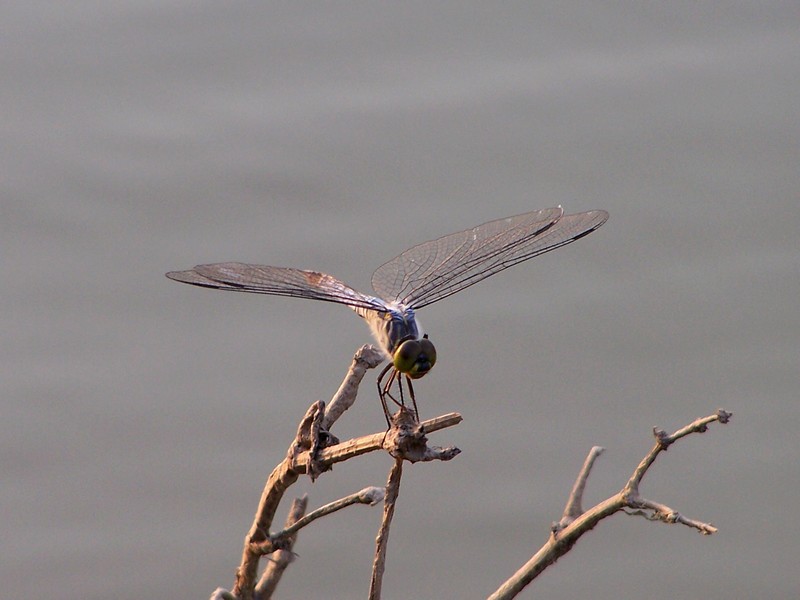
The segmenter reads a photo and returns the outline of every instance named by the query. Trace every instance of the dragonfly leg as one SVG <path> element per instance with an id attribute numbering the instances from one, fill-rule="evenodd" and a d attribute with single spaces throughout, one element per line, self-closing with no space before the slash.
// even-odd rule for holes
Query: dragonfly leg
<path id="1" fill-rule="evenodd" d="M 396 371 L 392 373 L 386 385 L 382 384 L 384 378 L 389 371 L 393 366 L 391 363 L 385 367 L 380 374 L 377 381 L 377 385 L 379 396 L 388 427 L 391 427 L 390 414 L 386 400 L 387 394 L 394 402 L 394 400 L 388 392 L 388 390 L 395 376 Z"/>
<path id="2" fill-rule="evenodd" d="M 406 409 L 405 398 L 403 387 L 403 380 L 404 376 L 408 386 L 409 393 L 411 400 L 415 419 L 419 421 L 419 415 L 412 383 L 411 378 L 406 375 L 405 376 L 398 371 L 390 364 L 382 371 L 378 378 L 377 384 L 379 396 L 387 422 L 391 427 L 391 413 L 387 402 L 387 398 L 393 402 L 398 408 Z M 399 400 L 391 393 L 391 387 L 397 381 Z M 392 370 L 387 379 L 385 379 L 390 370 Z"/>
<path id="3" fill-rule="evenodd" d="M 393 368 L 393 365 L 389 365 L 383 371 L 379 377 L 378 382 L 379 397 L 380 397 L 386 418 L 390 421 L 391 415 L 386 398 L 390 400 L 397 406 L 401 408 L 405 407 L 403 398 L 402 381 L 400 372 Z M 391 387 L 396 381 L 400 391 L 400 401 L 391 393 Z M 383 379 L 389 370 L 392 371 L 384 384 Z"/>
<path id="4" fill-rule="evenodd" d="M 402 383 L 400 375 L 398 371 L 394 370 L 391 374 L 387 382 L 382 388 L 382 392 L 384 399 L 388 397 L 393 403 L 399 407 L 403 407 L 404 405 L 402 399 Z M 391 393 L 391 387 L 396 381 L 400 389 L 401 400 L 399 402 Z"/>
<path id="5" fill-rule="evenodd" d="M 399 393 L 400 400 L 398 404 L 399 407 L 405 407 L 405 404 L 403 388 L 403 377 L 400 373 L 396 373 L 396 377 L 398 385 Z"/>
<path id="6" fill-rule="evenodd" d="M 415 397 L 414 390 L 412 384 L 411 378 L 406 375 L 406 378 L 413 407 L 414 411 L 414 416 L 418 423 L 419 421 L 419 413 L 416 402 Z"/>

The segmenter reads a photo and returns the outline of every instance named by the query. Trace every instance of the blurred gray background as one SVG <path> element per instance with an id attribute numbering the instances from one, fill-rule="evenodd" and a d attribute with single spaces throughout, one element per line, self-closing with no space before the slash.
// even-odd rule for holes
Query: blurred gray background
<path id="1" fill-rule="evenodd" d="M 568 213 L 604 207 L 612 219 L 593 235 L 419 312 L 440 353 L 436 369 L 416 386 L 424 417 L 460 410 L 465 422 L 432 438 L 434 444 L 460 446 L 464 453 L 452 462 L 407 468 L 389 550 L 385 597 L 480 598 L 489 594 L 545 541 L 589 448 L 607 447 L 592 476 L 586 502 L 594 503 L 617 491 L 652 443 L 651 427 L 675 429 L 722 406 L 735 414 L 731 424 L 685 440 L 661 457 L 645 481 L 643 494 L 721 528 L 716 536 L 619 515 L 603 523 L 529 588 L 523 598 L 795 598 L 800 588 L 800 528 L 792 512 L 798 497 L 800 226 L 800 13 L 796 2 L 551 3 L 216 3 L 119 1 L 10 3 L 3 10 L 0 44 L 0 208 L 2 287 L 0 574 L 3 598 L 206 598 L 216 586 L 229 587 L 266 475 L 282 457 L 309 403 L 332 396 L 368 330 L 349 310 L 330 304 L 214 292 L 171 283 L 162 274 L 206 262 L 234 260 L 323 270 L 367 292 L 371 270 L 415 243 L 504 216 L 563 203 Z M 365 598 L 380 508 L 353 507 L 302 532 L 280 598 Z M 293 491 L 309 493 L 311 509 L 368 485 L 383 485 L 391 460 L 378 453 L 339 466 L 312 486 L 303 479 Z M 384 425 L 370 372 L 355 406 L 335 429 L 342 438 L 381 430 Z"/>

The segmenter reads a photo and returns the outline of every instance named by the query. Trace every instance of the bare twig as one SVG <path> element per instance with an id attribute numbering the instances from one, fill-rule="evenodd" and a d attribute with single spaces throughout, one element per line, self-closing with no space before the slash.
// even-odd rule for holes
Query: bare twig
<path id="1" fill-rule="evenodd" d="M 457 447 L 448 448 L 428 447 L 424 424 L 417 422 L 415 414 L 403 406 L 392 417 L 390 430 L 384 435 L 383 446 L 395 459 L 387 482 L 382 523 L 376 538 L 376 548 L 369 594 L 369 600 L 380 600 L 382 583 L 388 545 L 389 532 L 399 491 L 403 463 L 406 459 L 410 462 L 438 460 L 450 460 L 461 452 Z M 437 421 L 436 426 L 441 425 L 442 421 Z M 460 417 L 454 422 L 460 422 Z"/>
<path id="2" fill-rule="evenodd" d="M 638 466 L 624 488 L 630 493 L 634 495 L 638 494 L 638 487 L 645 474 L 658 455 L 676 441 L 692 433 L 702 433 L 706 431 L 709 424 L 716 421 L 726 425 L 732 415 L 720 408 L 715 414 L 698 419 L 670 435 L 658 428 L 653 428 L 653 433 L 656 440 L 656 444 Z"/>
<path id="3" fill-rule="evenodd" d="M 232 591 L 233 595 L 244 600 L 252 600 L 257 576 L 259 559 L 263 554 L 281 549 L 280 545 L 272 544 L 268 552 L 263 544 L 269 540 L 269 531 L 277 508 L 287 488 L 297 480 L 301 472 L 295 466 L 296 458 L 303 453 L 314 455 L 319 449 L 314 445 L 320 438 L 313 433 L 318 431 L 324 412 L 324 402 L 318 401 L 309 408 L 299 426 L 295 439 L 287 452 L 287 456 L 270 474 L 264 487 L 254 521 L 245 539 L 241 563 L 236 573 L 235 583 Z M 287 540 L 282 541 L 288 544 Z"/>
<path id="4" fill-rule="evenodd" d="M 355 354 L 351 365 L 341 385 L 328 404 L 322 426 L 329 431 L 338 418 L 355 402 L 359 385 L 368 370 L 377 366 L 385 359 L 385 355 L 372 345 L 363 345 Z"/>
<path id="5" fill-rule="evenodd" d="M 402 473 L 403 457 L 396 457 L 387 482 L 382 523 L 376 541 L 376 549 L 372 573 L 369 595 L 369 600 L 380 600 L 383 574 L 385 570 L 385 564 L 390 526 L 393 518 L 396 500 L 399 494 L 400 481 Z"/>
<path id="6" fill-rule="evenodd" d="M 243 600 L 253 599 L 260 555 L 282 549 L 279 544 L 288 542 L 288 538 L 283 538 L 276 544 L 270 539 L 269 530 L 276 510 L 287 488 L 294 483 L 301 473 L 308 473 L 313 480 L 333 462 L 319 462 L 318 454 L 326 444 L 337 443 L 337 439 L 327 433 L 332 424 L 354 403 L 358 386 L 368 369 L 373 368 L 383 360 L 383 356 L 372 346 L 366 345 L 357 351 L 346 376 L 334 397 L 326 415 L 324 402 L 318 401 L 309 408 L 298 429 L 297 435 L 284 460 L 272 471 L 264 487 L 254 521 L 245 539 L 241 564 L 237 570 L 232 595 Z"/>
<path id="7" fill-rule="evenodd" d="M 384 499 L 384 489 L 373 486 L 327 504 L 315 510 L 286 527 L 272 536 L 273 541 L 296 534 L 300 529 L 308 525 L 319 518 L 326 516 L 354 504 L 365 504 L 373 506 Z"/>
<path id="8" fill-rule="evenodd" d="M 383 449 L 388 432 L 375 433 L 345 441 L 323 449 L 318 454 L 317 461 L 321 466 L 326 467 L 369 452 Z M 463 420 L 459 413 L 449 413 L 424 421 L 420 424 L 425 433 L 430 433 L 457 425 Z M 308 459 L 304 454 L 297 458 L 296 467 L 304 471 Z M 439 449 L 444 453 L 453 451 L 452 448 Z M 432 447 L 431 452 L 436 453 Z"/>
<path id="9" fill-rule="evenodd" d="M 560 528 L 565 527 L 583 513 L 582 504 L 583 494 L 587 480 L 595 461 L 605 449 L 599 446 L 596 446 L 591 449 L 577 478 L 569 497 L 561 520 L 558 524 Z"/>
<path id="10" fill-rule="evenodd" d="M 658 455 L 676 441 L 689 434 L 705 432 L 711 422 L 728 423 L 732 414 L 720 409 L 715 414 L 698 419 L 685 427 L 670 435 L 658 429 L 654 429 L 656 444 L 635 469 L 631 477 L 620 492 L 584 512 L 579 514 L 580 498 L 576 502 L 575 497 L 582 495 L 582 490 L 597 454 L 597 448 L 593 448 L 586 461 L 568 502 L 563 520 L 553 526 L 549 540 L 530 560 L 490 596 L 488 600 L 508 600 L 514 597 L 547 567 L 569 551 L 581 536 L 592 529 L 603 519 L 625 509 L 634 509 L 629 514 L 642 515 L 651 520 L 657 520 L 669 523 L 680 523 L 693 528 L 704 534 L 712 534 L 718 530 L 710 524 L 684 517 L 670 507 L 641 497 L 638 491 L 640 482 Z"/>
<path id="11" fill-rule="evenodd" d="M 698 530 L 701 534 L 708 535 L 718 532 L 718 529 L 709 523 L 705 523 L 697 520 L 685 517 L 664 504 L 641 498 L 635 504 L 642 508 L 635 510 L 625 509 L 626 514 L 645 517 L 647 520 L 656 521 L 660 521 L 671 524 L 676 523 L 682 524 Z"/>
<path id="12" fill-rule="evenodd" d="M 285 570 L 292 561 L 294 556 L 292 550 L 296 537 L 296 533 L 286 535 L 289 539 L 286 548 L 276 551 L 263 572 L 255 590 L 255 600 L 270 600 Z M 295 498 L 286 519 L 284 531 L 298 522 L 304 515 L 308 502 L 308 498 L 306 494 L 301 498 Z"/>

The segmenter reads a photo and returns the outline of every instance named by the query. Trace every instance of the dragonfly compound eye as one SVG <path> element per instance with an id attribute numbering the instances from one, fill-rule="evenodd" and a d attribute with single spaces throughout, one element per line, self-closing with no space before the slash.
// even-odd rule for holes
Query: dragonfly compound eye
<path id="1" fill-rule="evenodd" d="M 433 367 L 436 362 L 436 358 L 437 358 L 435 346 L 433 344 L 426 336 L 419 341 L 421 348 L 421 354 L 426 360 L 429 364 L 428 370 Z"/>
<path id="2" fill-rule="evenodd" d="M 406 340 L 399 346 L 395 352 L 393 360 L 394 366 L 400 373 L 411 374 L 414 368 L 416 362 L 419 356 L 422 351 L 420 342 L 416 340 Z"/>
<path id="3" fill-rule="evenodd" d="M 393 361 L 395 367 L 398 371 L 407 375 L 413 379 L 418 379 L 427 373 L 433 366 L 436 360 L 436 352 L 432 343 L 427 339 L 419 340 L 407 340 L 401 344 L 395 353 Z"/>

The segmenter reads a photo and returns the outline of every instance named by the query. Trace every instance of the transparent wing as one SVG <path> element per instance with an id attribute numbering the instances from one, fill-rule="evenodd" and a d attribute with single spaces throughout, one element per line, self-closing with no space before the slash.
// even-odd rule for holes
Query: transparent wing
<path id="1" fill-rule="evenodd" d="M 388 300 L 395 300 L 415 308 L 420 308 L 443 299 L 511 266 L 570 243 L 594 231 L 608 219 L 608 212 L 599 210 L 564 216 L 560 206 L 489 222 L 474 228 L 455 233 L 412 247 L 377 269 L 372 278 L 372 285 L 378 296 Z"/>
<path id="2" fill-rule="evenodd" d="M 171 272 L 165 274 L 168 278 L 184 283 L 216 289 L 313 299 L 386 312 L 386 305 L 381 300 L 361 293 L 328 274 L 305 270 L 229 262 L 196 266 L 192 270 Z"/>

